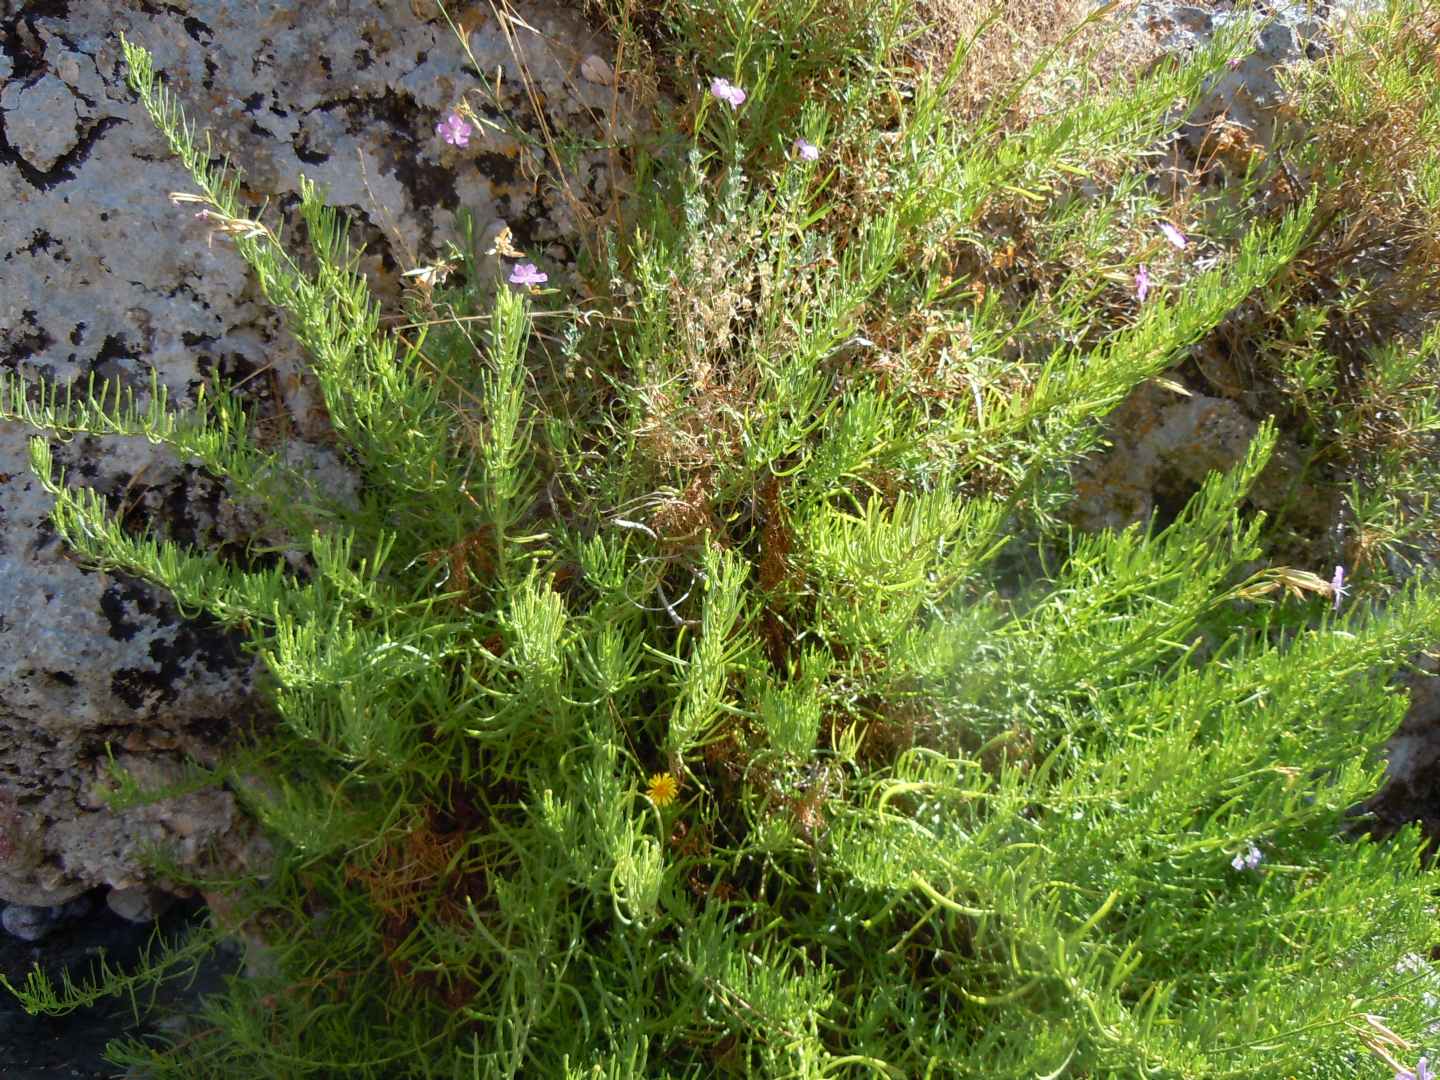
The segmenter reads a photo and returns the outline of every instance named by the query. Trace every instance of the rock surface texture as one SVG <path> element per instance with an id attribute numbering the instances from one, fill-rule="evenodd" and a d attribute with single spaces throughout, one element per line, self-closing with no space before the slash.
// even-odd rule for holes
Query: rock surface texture
<path id="1" fill-rule="evenodd" d="M 176 402 L 187 404 L 208 377 L 240 382 L 265 421 L 340 472 L 299 351 L 231 248 L 166 194 L 194 188 L 125 84 L 120 33 L 149 49 L 172 91 L 246 174 L 244 193 L 275 227 L 296 202 L 302 172 L 351 218 L 379 296 L 393 303 L 409 268 L 432 261 L 457 234 L 455 210 L 465 206 L 482 227 L 508 222 L 523 253 L 555 273 L 572 260 L 576 216 L 608 186 L 604 151 L 583 154 L 563 189 L 537 181 L 530 133 L 542 130 L 511 47 L 523 58 L 547 127 L 598 138 L 616 91 L 581 74 L 582 61 L 614 57 L 569 5 L 517 5 L 524 26 L 474 11 L 461 22 L 480 70 L 504 75 L 497 99 L 470 67 L 459 37 L 423 5 L 362 0 L 36 1 L 0 4 L 0 308 L 0 366 L 83 388 L 88 377 L 121 379 L 143 391 L 153 369 Z M 80 565 L 47 525 L 50 500 L 28 469 L 26 428 L 0 422 L 0 899 L 27 907 L 12 921 L 40 931 L 32 909 L 54 908 L 99 885 L 122 891 L 111 906 L 139 914 L 131 899 L 154 887 L 139 859 L 143 845 L 161 842 L 186 867 L 263 859 L 264 851 L 229 792 L 205 790 L 114 813 L 99 798 L 110 751 L 145 784 L 178 780 L 187 756 L 210 762 L 229 737 L 264 718 L 253 661 L 238 638 L 205 621 L 184 619 L 157 589 Z M 230 502 L 220 481 L 142 441 L 79 437 L 54 448 L 70 482 L 97 488 L 129 525 L 238 555 L 265 527 L 254 514 Z M 434 128 L 462 98 L 498 127 L 478 130 L 464 148 L 444 143 Z"/>

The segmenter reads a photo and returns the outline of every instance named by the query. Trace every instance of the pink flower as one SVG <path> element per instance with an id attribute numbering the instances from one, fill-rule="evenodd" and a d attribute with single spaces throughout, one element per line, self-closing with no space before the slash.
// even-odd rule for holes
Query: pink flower
<path id="1" fill-rule="evenodd" d="M 732 84 L 727 79 L 717 77 L 712 79 L 710 89 L 714 97 L 729 104 L 732 109 L 738 109 L 744 102 L 747 96 L 745 91 L 741 88 Z"/>
<path id="2" fill-rule="evenodd" d="M 799 159 L 809 162 L 817 161 L 820 155 L 819 147 L 803 138 L 796 138 L 791 150 Z"/>
<path id="3" fill-rule="evenodd" d="M 539 271 L 533 263 L 520 263 L 515 265 L 508 280 L 512 284 L 523 286 L 533 286 L 545 283 L 548 279 L 548 274 Z"/>
<path id="4" fill-rule="evenodd" d="M 467 147 L 472 128 L 458 113 L 451 111 L 443 121 L 436 125 L 436 133 L 449 144 L 460 147 Z"/>
<path id="5" fill-rule="evenodd" d="M 1135 277 L 1135 288 L 1138 301 L 1143 304 L 1149 292 L 1151 283 L 1146 264 L 1140 264 Z"/>
<path id="6" fill-rule="evenodd" d="M 1228 61 L 1228 66 L 1230 70 L 1237 70 L 1243 65 L 1243 60 L 1239 58 L 1233 58 Z"/>
<path id="7" fill-rule="evenodd" d="M 1160 222 L 1158 227 L 1167 240 L 1178 250 L 1184 250 L 1188 245 L 1188 241 L 1185 235 L 1177 228 L 1168 222 Z"/>

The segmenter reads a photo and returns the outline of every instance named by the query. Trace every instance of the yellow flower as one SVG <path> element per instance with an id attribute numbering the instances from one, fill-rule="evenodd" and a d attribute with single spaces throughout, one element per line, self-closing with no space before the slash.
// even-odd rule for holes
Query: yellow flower
<path id="1" fill-rule="evenodd" d="M 675 777 L 666 771 L 651 776 L 648 783 L 648 796 L 657 807 L 663 807 L 674 801 L 679 791 L 679 784 Z"/>

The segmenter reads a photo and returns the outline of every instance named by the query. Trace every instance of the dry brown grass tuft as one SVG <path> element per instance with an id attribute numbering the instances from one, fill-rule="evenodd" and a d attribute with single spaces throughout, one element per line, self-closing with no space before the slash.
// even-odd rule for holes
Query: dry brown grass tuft
<path id="1" fill-rule="evenodd" d="M 1007 97 L 1021 80 L 1053 50 L 1058 50 L 1054 61 L 1027 86 L 1011 107 L 1010 122 L 1023 125 L 1029 118 L 1051 110 L 1063 96 L 1073 100 L 1076 92 L 1100 93 L 1122 84 L 1161 54 L 1155 35 L 1133 22 L 1134 0 L 1120 0 L 1111 12 L 1080 29 L 1094 14 L 1095 6 L 1086 0 L 997 0 L 915 0 L 918 33 L 910 45 L 914 61 L 932 72 L 942 72 L 953 56 L 984 27 L 965 62 L 954 93 L 955 105 L 962 113 L 975 116 Z"/>

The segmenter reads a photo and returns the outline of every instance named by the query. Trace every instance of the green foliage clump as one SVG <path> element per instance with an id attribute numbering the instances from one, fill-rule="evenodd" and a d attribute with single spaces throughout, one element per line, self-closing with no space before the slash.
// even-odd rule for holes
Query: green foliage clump
<path id="1" fill-rule="evenodd" d="M 279 727 L 203 780 L 229 784 L 276 842 L 277 862 L 229 888 L 238 925 L 268 942 L 271 971 L 237 979 L 174 1044 L 122 1042 L 111 1056 L 155 1076 L 274 1077 L 1253 1077 L 1361 1075 L 1368 1043 L 1405 1057 L 1425 1023 L 1418 980 L 1395 965 L 1433 940 L 1417 832 L 1371 842 L 1352 816 L 1382 774 L 1379 750 L 1406 705 L 1388 677 L 1440 633 L 1440 588 L 1419 579 L 1336 616 L 1324 579 L 1274 560 L 1272 527 L 1246 502 L 1279 437 L 1269 423 L 1230 471 L 1212 474 L 1173 522 L 1087 536 L 1060 527 L 1072 463 L 1099 447 L 1103 417 L 1141 383 L 1173 372 L 1240 308 L 1291 294 L 1340 214 L 1320 163 L 1293 199 L 1266 202 L 1253 175 L 1235 181 L 1247 203 L 1210 266 L 1136 304 L 1132 226 L 1154 211 L 1146 170 L 1235 43 L 1153 70 L 1125 93 L 1012 124 L 1004 104 L 963 125 L 946 107 L 963 55 L 932 76 L 900 63 L 906 5 L 821 19 L 812 0 L 683 1 L 649 17 L 650 48 L 748 89 L 743 109 L 691 93 L 631 166 L 643 183 L 578 274 L 598 303 L 582 312 L 490 278 L 466 234 L 463 283 L 421 297 L 427 330 L 413 342 L 385 330 L 338 220 L 308 183 L 299 204 L 310 255 L 292 256 L 238 198 L 136 45 L 125 43 L 131 84 L 194 177 L 204 206 L 309 352 L 330 418 L 362 482 L 348 503 L 257 438 L 238 394 L 212 386 L 184 411 L 92 384 L 83 400 L 10 376 L 0 411 L 52 433 L 111 432 L 161 441 L 265 507 L 304 559 L 260 569 L 125 529 L 94 492 L 68 486 L 39 437 L 31 464 L 54 498 L 56 531 L 83 559 L 160 583 L 182 604 L 245 632 L 268 670 Z M 18 992 L 31 1009 L 66 1010 L 138 980 L 105 971 L 101 986 L 55 989 L 37 974 Z M 1025 251 L 992 258 L 986 230 L 1006 207 L 1025 213 Z M 1328 360 L 1313 333 L 1285 351 L 1287 377 Z M 219 925 L 155 966 L 162 979 L 227 929 Z M 1397 0 L 1370 32 L 1399 34 L 1416 6 Z M 1434 327 L 1388 348 L 1433 354 Z M 815 163 L 790 150 L 800 136 L 823 148 Z M 1311 291 L 1327 318 L 1345 298 Z M 607 13 L 641 41 L 627 6 Z M 1343 57 L 1313 77 L 1349 78 Z"/>

